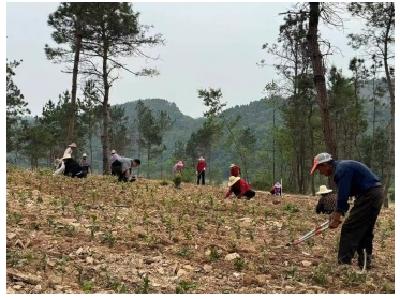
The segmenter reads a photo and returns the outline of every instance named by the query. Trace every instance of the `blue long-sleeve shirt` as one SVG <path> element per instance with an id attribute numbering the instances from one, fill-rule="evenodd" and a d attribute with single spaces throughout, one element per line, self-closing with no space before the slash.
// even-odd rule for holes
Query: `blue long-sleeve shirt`
<path id="1" fill-rule="evenodd" d="M 336 161 L 333 161 L 334 169 L 335 169 L 334 176 L 334 180 L 337 186 L 337 206 L 336 211 L 342 212 L 342 213 L 346 212 L 348 208 L 347 201 L 350 196 L 354 196 L 358 197 L 364 193 L 369 189 L 378 185 L 380 185 L 380 181 L 378 177 L 365 165 L 359 162 L 351 160 L 340 160 Z"/>

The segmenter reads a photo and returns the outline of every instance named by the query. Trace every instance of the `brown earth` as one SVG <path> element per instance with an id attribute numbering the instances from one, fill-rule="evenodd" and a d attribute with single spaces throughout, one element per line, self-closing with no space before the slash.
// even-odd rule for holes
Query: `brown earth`
<path id="1" fill-rule="evenodd" d="M 306 233 L 316 225 L 326 221 L 326 216 L 314 214 L 316 197 L 285 194 L 280 204 L 272 205 L 273 196 L 258 192 L 254 200 L 223 200 L 224 190 L 218 187 L 182 184 L 182 189 L 175 189 L 172 182 L 165 186 L 159 181 L 142 180 L 132 183 L 118 183 L 114 177 L 93 176 L 82 180 L 63 177 L 53 177 L 47 170 L 33 171 L 12 169 L 7 169 L 7 233 L 6 237 L 7 293 L 393 293 L 395 288 L 394 243 L 395 228 L 394 207 L 383 209 L 378 219 L 375 231 L 373 269 L 365 273 L 358 270 L 356 266 L 340 267 L 336 266 L 336 251 L 340 229 L 330 230 L 293 248 L 284 246 L 287 242 Z"/>

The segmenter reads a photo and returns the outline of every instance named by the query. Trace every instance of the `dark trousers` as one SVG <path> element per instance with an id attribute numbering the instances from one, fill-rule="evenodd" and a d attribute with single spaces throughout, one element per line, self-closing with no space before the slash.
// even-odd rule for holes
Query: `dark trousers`
<path id="1" fill-rule="evenodd" d="M 205 172 L 204 170 L 202 171 L 199 173 L 198 172 L 197 179 L 197 186 L 199 183 L 201 177 L 202 182 L 202 185 L 205 185 Z"/>
<path id="2" fill-rule="evenodd" d="M 247 198 L 248 199 L 249 199 L 255 196 L 255 191 L 251 190 L 250 190 L 245 193 L 244 194 Z"/>
<path id="3" fill-rule="evenodd" d="M 69 159 L 63 159 L 65 167 L 64 171 L 64 175 L 67 176 L 82 178 L 83 177 L 83 173 L 82 168 L 76 161 L 71 158 Z"/>
<path id="4" fill-rule="evenodd" d="M 89 166 L 81 166 L 82 168 L 83 176 L 82 177 L 86 178 L 88 174 L 89 170 Z"/>
<path id="5" fill-rule="evenodd" d="M 118 176 L 118 181 L 121 181 L 128 182 L 128 178 L 131 171 L 131 169 L 129 169 L 123 172 L 122 169 L 122 163 L 119 161 L 117 160 L 112 163 L 112 174 Z"/>
<path id="6" fill-rule="evenodd" d="M 380 212 L 383 202 L 383 189 L 381 186 L 372 188 L 362 195 L 356 198 L 353 208 L 351 209 L 349 217 L 344 222 L 342 226 L 338 254 L 338 264 L 351 264 L 351 261 L 356 251 L 357 251 L 359 258 L 359 265 L 362 259 L 364 250 L 365 248 L 368 258 L 369 264 L 373 248 L 373 237 L 374 239 L 373 231 L 377 217 Z"/>
<path id="7" fill-rule="evenodd" d="M 113 162 L 111 166 L 112 170 L 112 174 L 118 176 L 118 180 L 121 181 L 123 179 L 122 164 L 120 161 L 117 160 Z"/>

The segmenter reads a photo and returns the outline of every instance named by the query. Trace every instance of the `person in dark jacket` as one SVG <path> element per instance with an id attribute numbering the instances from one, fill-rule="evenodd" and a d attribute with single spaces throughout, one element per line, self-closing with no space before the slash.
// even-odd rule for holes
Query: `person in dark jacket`
<path id="1" fill-rule="evenodd" d="M 228 186 L 229 188 L 224 198 L 228 198 L 233 192 L 236 196 L 236 197 L 240 199 L 243 195 L 244 196 L 248 199 L 249 199 L 255 196 L 255 191 L 251 190 L 251 186 L 245 180 L 240 178 L 241 177 L 230 176 L 228 180 Z"/>
<path id="2" fill-rule="evenodd" d="M 326 185 L 321 185 L 319 191 L 315 193 L 322 196 L 319 199 L 315 210 L 317 214 L 330 214 L 335 211 L 336 207 L 336 203 L 337 195 L 331 190 L 326 187 Z"/>
<path id="3" fill-rule="evenodd" d="M 83 173 L 83 177 L 87 177 L 87 175 L 91 173 L 91 167 L 89 161 L 87 159 L 87 155 L 85 152 L 82 156 L 82 160 L 80 161 L 80 165 L 82 169 Z"/>
<path id="4" fill-rule="evenodd" d="M 349 208 L 347 201 L 350 196 L 355 196 L 354 205 L 342 226 L 339 245 L 338 256 L 338 264 L 350 264 L 356 251 L 358 255 L 358 264 L 360 268 L 364 267 L 364 259 L 368 263 L 365 265 L 367 269 L 371 269 L 371 262 L 373 247 L 373 231 L 375 224 L 383 203 L 383 190 L 382 185 L 378 177 L 365 165 L 357 161 L 349 160 L 333 160 L 330 154 L 326 153 L 321 153 L 315 156 L 313 165 L 310 174 L 312 175 L 315 170 L 319 170 L 320 174 L 326 176 L 334 175 L 334 180 L 337 186 L 337 198 L 335 211 L 331 213 L 329 227 L 336 228 L 341 224 L 341 218 Z"/>

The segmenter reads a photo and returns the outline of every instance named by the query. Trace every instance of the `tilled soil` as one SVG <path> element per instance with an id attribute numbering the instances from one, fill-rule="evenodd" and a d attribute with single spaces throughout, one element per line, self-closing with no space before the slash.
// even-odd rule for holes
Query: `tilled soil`
<path id="1" fill-rule="evenodd" d="M 142 179 L 132 183 L 119 183 L 112 176 L 93 176 L 86 179 L 75 179 L 59 176 L 54 178 L 48 170 L 31 171 L 12 168 L 7 170 L 7 233 L 6 237 L 7 293 L 393 293 L 395 288 L 394 243 L 395 228 L 394 207 L 382 210 L 375 229 L 373 268 L 363 273 L 355 266 L 336 266 L 336 257 L 340 228 L 328 231 L 294 247 L 285 246 L 286 243 L 304 234 L 328 218 L 314 213 L 317 197 L 290 194 L 285 194 L 279 204 L 272 204 L 274 197 L 265 193 L 257 193 L 254 200 L 223 199 L 226 190 L 219 187 L 204 186 L 182 183 L 182 189 L 174 189 L 172 181 L 165 185 L 160 181 Z"/>

